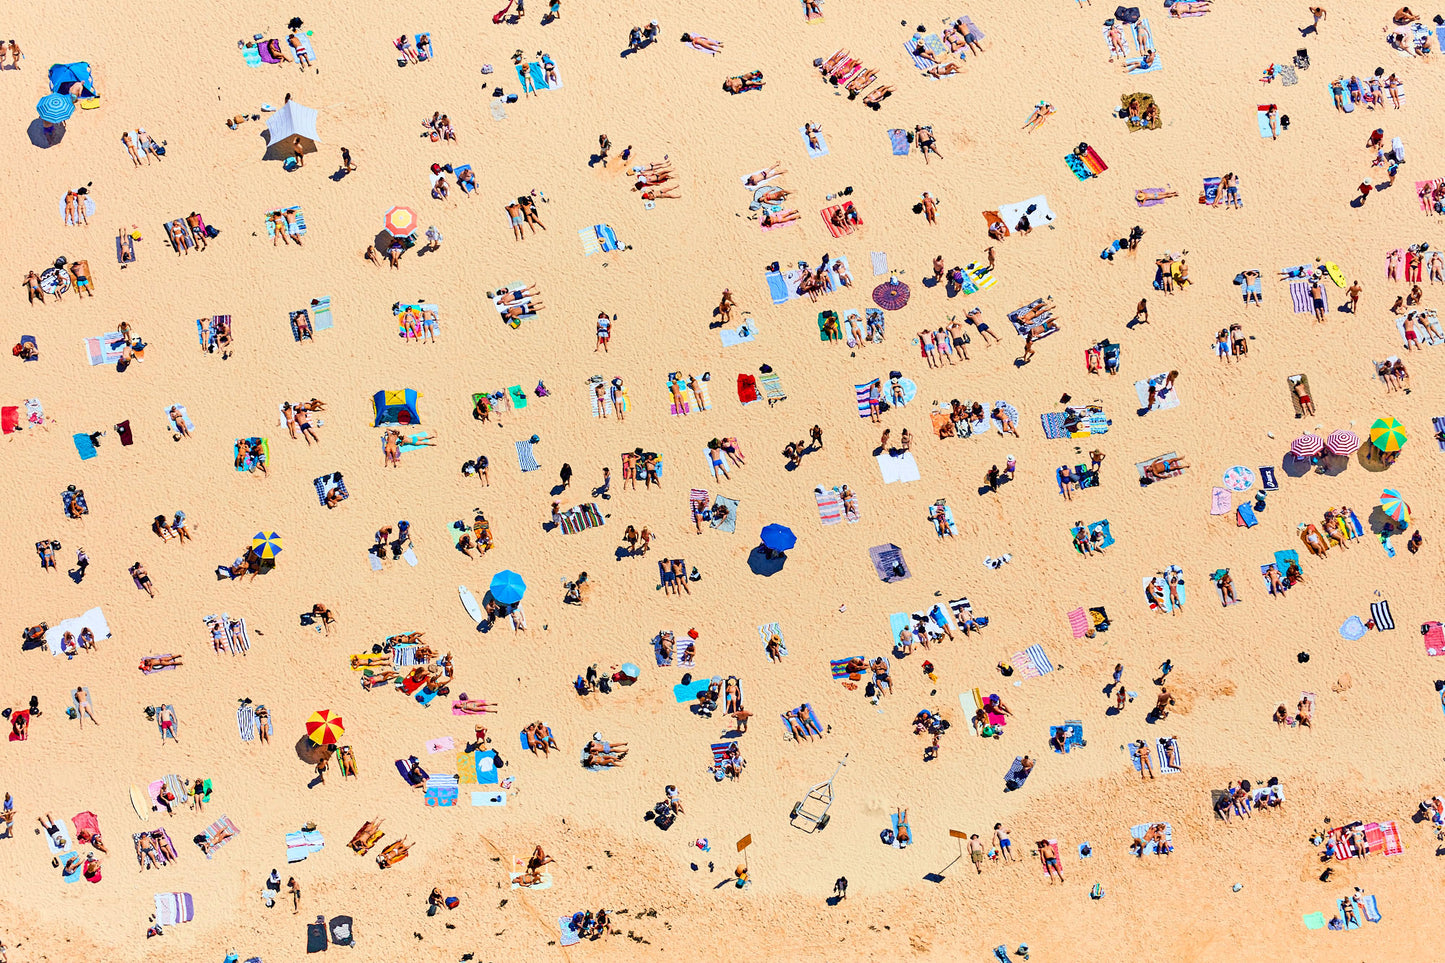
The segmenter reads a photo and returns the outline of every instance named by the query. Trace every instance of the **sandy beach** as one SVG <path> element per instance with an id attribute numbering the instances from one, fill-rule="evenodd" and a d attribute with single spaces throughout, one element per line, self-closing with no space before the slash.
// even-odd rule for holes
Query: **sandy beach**
<path id="1" fill-rule="evenodd" d="M 11 215 L 1 453 L 11 508 L 1 544 L 9 585 L 0 614 L 15 650 L 0 693 L 12 830 L 0 839 L 0 939 L 10 960 L 299 960 L 318 940 L 366 959 L 898 958 L 1089 960 L 1146 953 L 1168 960 L 1422 958 L 1445 932 L 1431 904 L 1442 717 L 1439 507 L 1445 337 L 1434 314 L 1445 240 L 1428 197 L 1442 142 L 1427 113 L 1445 90 L 1433 9 L 1417 27 L 1378 2 L 1327 10 L 1241 0 L 1116 12 L 1105 3 L 966 4 L 777 0 L 662 7 L 631 1 L 438 11 L 223 3 L 195 11 L 144 0 L 124 8 L 14 9 L 0 72 Z M 289 431 L 283 406 L 312 400 L 311 435 Z M 558 748 L 539 755 L 518 734 L 541 721 Z M 795 738 L 786 714 L 803 705 L 822 733 Z M 836 773 L 826 825 L 808 790 Z M 624 477 L 636 451 L 657 470 L 656 484 Z M 378 818 L 384 835 L 362 854 L 347 842 Z M 539 886 L 513 885 L 540 846 Z M 629 32 L 657 19 L 657 39 L 630 49 Z M 377 857 L 404 839 L 410 855 L 382 869 Z M 307 733 L 323 709 L 342 724 Z"/>

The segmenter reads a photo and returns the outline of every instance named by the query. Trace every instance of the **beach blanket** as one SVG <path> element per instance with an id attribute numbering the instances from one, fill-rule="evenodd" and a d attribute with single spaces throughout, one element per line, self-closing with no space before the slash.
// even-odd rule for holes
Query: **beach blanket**
<path id="1" fill-rule="evenodd" d="M 885 484 L 897 482 L 909 482 L 921 480 L 921 476 L 912 452 L 905 452 L 895 455 L 885 452 L 876 456 L 876 461 Z"/>
<path id="2" fill-rule="evenodd" d="M 1170 766 L 1165 748 L 1166 738 L 1162 737 L 1156 739 L 1156 756 L 1159 770 L 1161 774 L 1177 774 L 1182 766 L 1182 754 L 1175 739 L 1174 744 L 1174 752 L 1176 760 L 1181 766 Z"/>
<path id="3" fill-rule="evenodd" d="M 869 548 L 869 556 L 880 579 L 886 582 L 894 582 L 909 578 L 912 574 L 903 557 L 901 548 L 891 543 Z"/>
<path id="4" fill-rule="evenodd" d="M 1166 410 L 1176 408 L 1180 405 L 1180 398 L 1177 387 L 1171 387 L 1166 394 L 1159 394 L 1168 378 L 1167 372 L 1162 372 L 1151 378 L 1135 382 L 1136 395 L 1141 409 L 1160 410 Z M 1154 387 L 1156 391 L 1155 401 L 1151 409 L 1148 398 L 1150 387 Z"/>
<path id="5" fill-rule="evenodd" d="M 825 138 L 823 134 L 819 132 L 815 132 L 814 136 L 818 144 L 818 149 L 814 150 L 810 144 L 806 130 L 803 126 L 798 129 L 803 140 L 805 148 L 810 158 L 817 158 L 825 156 L 830 152 Z"/>
<path id="6" fill-rule="evenodd" d="M 896 156 L 904 156 L 908 155 L 911 149 L 911 143 L 905 130 L 901 129 L 888 129 L 888 135 L 890 139 L 892 154 Z"/>
<path id="7" fill-rule="evenodd" d="M 228 816 L 224 815 L 207 827 L 203 834 L 208 846 L 203 850 L 208 860 L 212 859 L 216 850 L 224 846 L 240 832 Z M 217 838 L 224 832 L 228 835 L 216 843 Z"/>
<path id="8" fill-rule="evenodd" d="M 1290 281 L 1291 301 L 1294 313 L 1301 314 L 1313 313 L 1313 302 L 1310 291 L 1311 285 L 1309 281 L 1303 280 Z M 1320 290 L 1325 309 L 1329 307 L 1327 290 L 1321 285 Z"/>
<path id="9" fill-rule="evenodd" d="M 756 321 L 749 316 L 739 324 L 736 330 L 725 328 L 719 330 L 720 339 L 723 347 L 729 347 L 755 340 L 756 330 Z"/>
<path id="10" fill-rule="evenodd" d="M 1210 515 L 1221 515 L 1228 514 L 1232 508 L 1232 495 L 1227 489 L 1216 487 L 1212 490 Z"/>
<path id="11" fill-rule="evenodd" d="M 1085 637 L 1090 626 L 1090 620 L 1084 608 L 1078 607 L 1067 614 L 1073 638 L 1081 638 Z"/>
<path id="12" fill-rule="evenodd" d="M 717 495 L 713 502 L 711 527 L 717 530 L 729 533 L 735 533 L 737 520 L 737 509 L 739 504 L 738 500 L 719 495 Z M 719 506 L 725 506 L 728 511 L 720 514 L 718 510 Z"/>
<path id="13" fill-rule="evenodd" d="M 1014 791 L 1022 786 L 1027 777 L 1024 771 L 1021 757 L 1016 757 L 1004 777 L 1005 791 Z"/>
<path id="14" fill-rule="evenodd" d="M 1016 671 L 1022 678 L 1036 678 L 1054 671 L 1054 667 L 1040 645 L 1035 644 L 1030 646 L 1022 652 L 1015 653 L 1010 660 Z"/>
<path id="15" fill-rule="evenodd" d="M 837 492 L 819 487 L 814 493 L 822 525 L 834 525 L 842 522 L 842 498 Z"/>
<path id="16" fill-rule="evenodd" d="M 1150 828 L 1150 824 L 1140 824 L 1130 828 L 1130 837 L 1142 841 Z M 1164 854 L 1172 850 L 1172 825 L 1164 822 Z M 1144 850 L 1155 854 L 1162 855 L 1159 842 L 1145 845 Z"/>
<path id="17" fill-rule="evenodd" d="M 1083 746 L 1085 742 L 1083 736 L 1083 724 L 1081 720 L 1067 720 L 1061 725 L 1050 725 L 1050 741 L 1061 731 L 1064 735 L 1064 745 L 1062 749 L 1054 748 L 1055 753 L 1068 754 L 1074 746 Z"/>
<path id="18" fill-rule="evenodd" d="M 1396 627 L 1391 615 L 1388 600 L 1370 604 L 1371 616 L 1377 630 L 1382 631 L 1392 630 Z"/>
<path id="19" fill-rule="evenodd" d="M 194 920 L 194 908 L 192 896 L 188 893 L 154 893 L 155 921 L 161 927 Z"/>
<path id="20" fill-rule="evenodd" d="M 287 862 L 292 863 L 301 861 L 312 855 L 321 851 L 324 847 L 324 837 L 319 831 L 303 831 L 285 833 Z"/>
<path id="21" fill-rule="evenodd" d="M 515 445 L 520 468 L 523 473 L 537 470 L 541 467 L 533 452 L 533 443 L 529 441 L 516 441 Z"/>
<path id="22" fill-rule="evenodd" d="M 51 654 L 57 656 L 64 654 L 62 647 L 63 638 L 67 632 L 78 638 L 82 630 L 89 628 L 97 641 L 111 638 L 111 632 L 101 607 L 95 607 L 76 617 L 66 619 L 48 628 L 43 637 L 46 645 Z"/>

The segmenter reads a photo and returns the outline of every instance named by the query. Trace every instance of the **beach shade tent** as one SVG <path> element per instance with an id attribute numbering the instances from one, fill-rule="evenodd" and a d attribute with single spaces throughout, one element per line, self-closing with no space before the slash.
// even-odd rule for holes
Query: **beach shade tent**
<path id="1" fill-rule="evenodd" d="M 415 233 L 418 225 L 418 219 L 415 211 L 408 207 L 397 205 L 387 211 L 384 217 L 384 230 L 395 238 L 405 238 Z"/>
<path id="2" fill-rule="evenodd" d="M 1383 452 L 1395 452 L 1401 450 L 1407 441 L 1407 435 L 1403 426 L 1396 419 L 1389 417 L 1382 417 L 1374 422 L 1369 433 L 1369 440 L 1374 447 Z"/>
<path id="3" fill-rule="evenodd" d="M 1388 488 L 1383 490 L 1380 496 L 1381 508 L 1388 517 L 1397 522 L 1408 522 L 1410 518 L 1409 508 L 1398 491 Z"/>
<path id="4" fill-rule="evenodd" d="M 1316 435 L 1307 433 L 1294 440 L 1291 445 L 1291 452 L 1297 459 L 1306 460 L 1322 451 L 1324 447 L 1324 440 Z"/>
<path id="5" fill-rule="evenodd" d="M 320 746 L 333 746 L 337 744 L 345 732 L 344 723 L 341 717 L 330 710 L 319 710 L 311 715 L 306 722 L 306 732 L 311 741 Z"/>
<path id="6" fill-rule="evenodd" d="M 420 423 L 417 407 L 417 400 L 422 396 L 412 388 L 392 391 L 384 390 L 374 394 L 375 426 L 392 425 L 415 425 Z"/>
<path id="7" fill-rule="evenodd" d="M 265 159 L 272 160 L 290 157 L 298 145 L 304 153 L 317 152 L 316 142 L 318 138 L 316 128 L 317 110 L 302 105 L 294 101 L 288 101 L 268 119 L 267 126 L 269 137 Z"/>
<path id="8" fill-rule="evenodd" d="M 57 93 L 51 93 L 42 97 L 37 104 L 36 109 L 40 119 L 49 124 L 62 123 L 71 117 L 75 109 L 75 102 L 71 97 Z"/>
<path id="9" fill-rule="evenodd" d="M 273 560 L 282 550 L 282 542 L 280 536 L 274 532 L 267 533 L 259 531 L 253 538 L 251 550 L 258 558 L 265 560 Z"/>
<path id="10" fill-rule="evenodd" d="M 1360 445 L 1360 439 L 1355 433 L 1341 428 L 1331 433 L 1326 440 L 1326 446 L 1332 454 L 1347 456 L 1357 451 Z"/>
<path id="11" fill-rule="evenodd" d="M 69 64 L 55 64 L 50 67 L 49 74 L 50 89 L 54 93 L 66 95 L 78 99 L 89 99 L 98 97 L 89 63 L 77 62 Z"/>
<path id="12" fill-rule="evenodd" d="M 495 575 L 491 581 L 489 588 L 490 593 L 495 600 L 504 605 L 512 605 L 521 601 L 526 590 L 525 582 L 519 574 L 510 570 L 503 570 Z"/>
<path id="13" fill-rule="evenodd" d="M 761 542 L 764 547 L 777 552 L 787 551 L 795 546 L 797 541 L 796 536 L 790 528 L 776 524 L 770 524 L 761 529 Z"/>

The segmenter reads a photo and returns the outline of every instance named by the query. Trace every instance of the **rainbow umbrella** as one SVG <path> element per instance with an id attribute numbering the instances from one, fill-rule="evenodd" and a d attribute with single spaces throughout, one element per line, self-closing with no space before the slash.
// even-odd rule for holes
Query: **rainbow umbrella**
<path id="1" fill-rule="evenodd" d="M 384 229 L 394 237 L 401 238 L 408 236 L 415 232 L 419 220 L 414 210 L 404 206 L 394 206 L 384 216 Z"/>
<path id="2" fill-rule="evenodd" d="M 1393 489 L 1384 489 L 1380 496 L 1382 510 L 1393 520 L 1400 522 L 1408 522 L 1410 518 L 1409 508 L 1398 491 Z"/>
<path id="3" fill-rule="evenodd" d="M 336 745 L 345 732 L 344 721 L 330 710 L 320 710 L 312 714 L 306 723 L 306 731 L 308 736 L 316 745 L 329 747 Z"/>
<path id="4" fill-rule="evenodd" d="M 1294 440 L 1291 445 L 1291 451 L 1297 459 L 1307 459 L 1320 453 L 1324 447 L 1324 441 L 1316 435 L 1307 433 Z"/>
<path id="5" fill-rule="evenodd" d="M 1392 452 L 1401 450 L 1407 441 L 1407 435 L 1405 429 L 1395 418 L 1383 417 L 1375 421 L 1370 430 L 1369 439 L 1374 447 L 1383 452 Z"/>
<path id="6" fill-rule="evenodd" d="M 261 559 L 272 559 L 283 550 L 280 536 L 274 532 L 269 533 L 259 532 L 253 538 L 251 551 Z"/>
<path id="7" fill-rule="evenodd" d="M 1331 433 L 1326 440 L 1326 446 L 1331 453 L 1338 455 L 1349 455 L 1355 452 L 1360 446 L 1360 439 L 1355 433 L 1342 429 Z"/>

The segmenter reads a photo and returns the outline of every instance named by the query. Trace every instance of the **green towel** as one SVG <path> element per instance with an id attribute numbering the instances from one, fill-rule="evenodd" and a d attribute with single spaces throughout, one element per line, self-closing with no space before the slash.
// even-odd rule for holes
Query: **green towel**
<path id="1" fill-rule="evenodd" d="M 509 395 L 514 409 L 522 409 L 527 407 L 528 401 L 527 394 L 518 384 L 507 389 Z"/>

